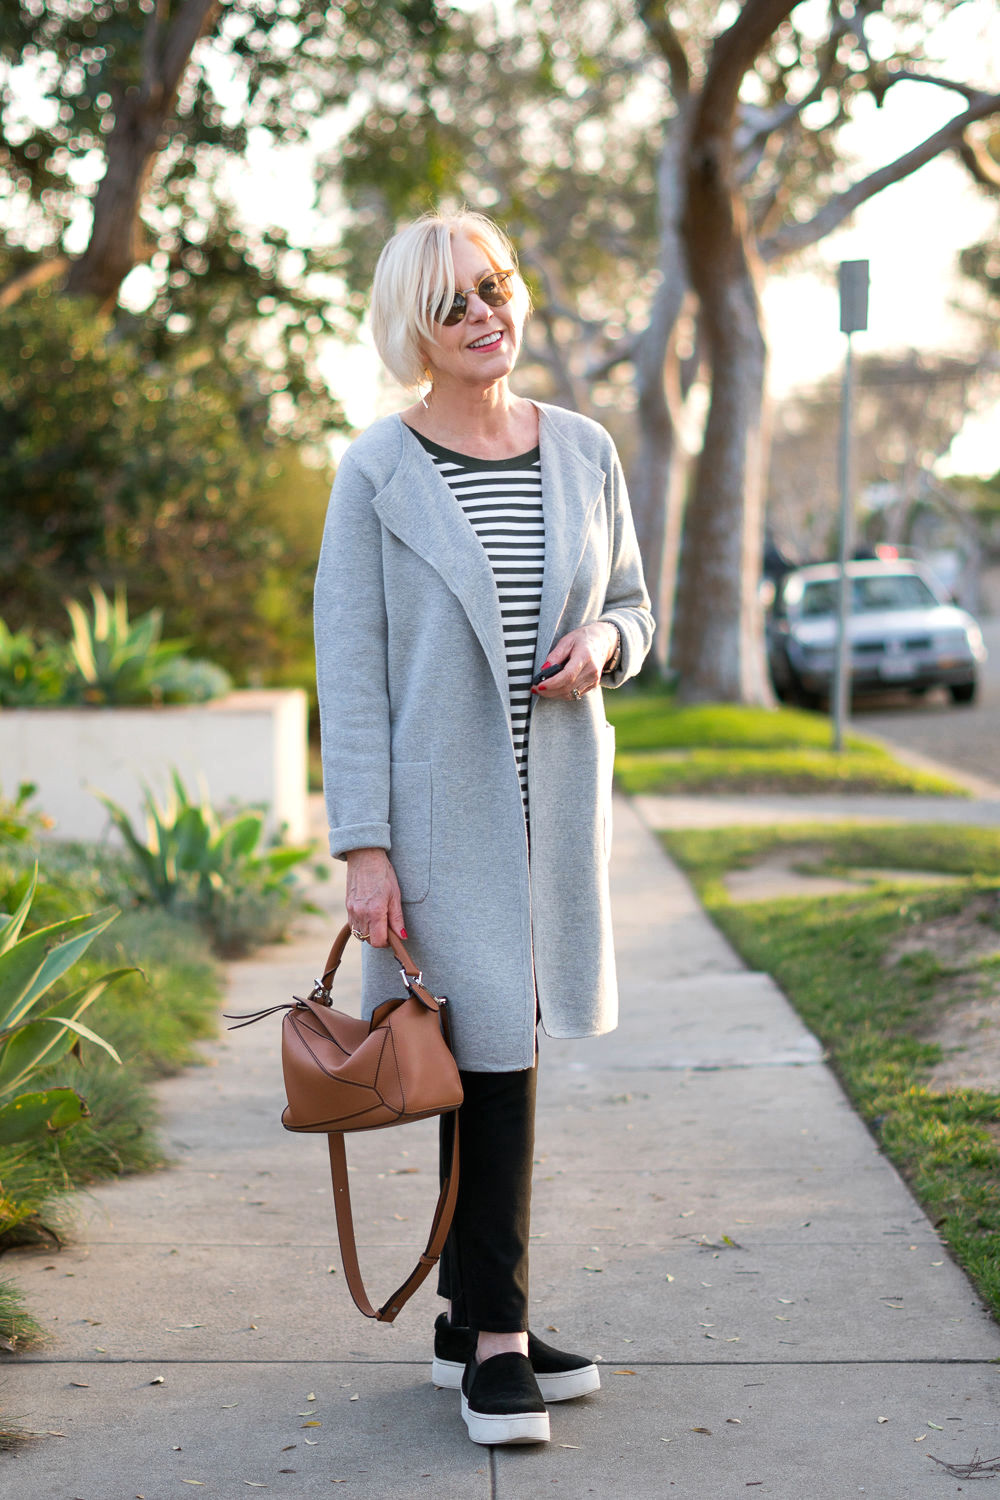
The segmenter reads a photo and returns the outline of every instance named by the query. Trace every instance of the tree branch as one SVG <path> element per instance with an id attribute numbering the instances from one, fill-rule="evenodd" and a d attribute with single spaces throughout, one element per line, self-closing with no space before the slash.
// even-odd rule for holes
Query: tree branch
<path id="1" fill-rule="evenodd" d="M 994 189 L 1000 189 L 1000 164 L 993 157 L 984 144 L 964 136 L 957 150 L 959 158 L 979 185 Z"/>
<path id="2" fill-rule="evenodd" d="M 27 269 L 10 278 L 0 286 L 0 311 L 13 305 L 24 295 L 49 282 L 64 272 L 70 264 L 68 256 L 60 254 L 39 261 Z"/>
<path id="3" fill-rule="evenodd" d="M 195 45 L 217 22 L 220 9 L 219 0 L 187 0 L 171 28 L 162 51 L 159 73 L 159 81 L 164 91 L 164 100 L 172 102 Z"/>
<path id="4" fill-rule="evenodd" d="M 690 89 L 692 69 L 681 37 L 672 23 L 664 0 L 640 0 L 639 15 L 668 68 L 673 96 L 678 102 L 687 97 Z"/>
<path id="5" fill-rule="evenodd" d="M 702 123 L 697 132 L 724 133 L 728 131 L 737 104 L 740 85 L 747 71 L 772 37 L 776 29 L 795 7 L 797 0 L 746 0 L 732 26 L 718 37 L 713 46 L 703 89 L 699 113 Z"/>
<path id="6" fill-rule="evenodd" d="M 964 82 L 910 68 L 900 67 L 891 71 L 886 80 L 886 87 L 904 81 L 928 83 L 941 88 L 959 93 L 971 105 L 988 96 L 986 92 Z"/>
<path id="7" fill-rule="evenodd" d="M 889 186 L 905 178 L 945 151 L 960 147 L 965 129 L 971 124 L 1000 110 L 1000 94 L 979 96 L 979 101 L 902 156 L 880 168 L 848 189 L 828 200 L 811 219 L 803 223 L 787 224 L 759 246 L 759 253 L 765 261 L 770 262 L 814 244 L 827 236 L 862 204 Z"/>

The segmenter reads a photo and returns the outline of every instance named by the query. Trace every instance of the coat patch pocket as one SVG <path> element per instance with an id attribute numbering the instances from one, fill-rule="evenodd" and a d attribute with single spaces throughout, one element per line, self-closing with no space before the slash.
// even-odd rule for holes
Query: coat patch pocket
<path id="1" fill-rule="evenodd" d="M 390 810 L 389 814 L 391 846 L 389 856 L 399 883 L 402 900 L 409 903 L 422 902 L 428 895 L 430 880 L 432 800 L 431 763 L 392 761 L 390 767 Z"/>

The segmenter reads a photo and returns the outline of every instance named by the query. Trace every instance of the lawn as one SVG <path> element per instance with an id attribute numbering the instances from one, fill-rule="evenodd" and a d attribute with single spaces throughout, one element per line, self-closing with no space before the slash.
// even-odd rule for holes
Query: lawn
<path id="1" fill-rule="evenodd" d="M 772 710 L 729 704 L 681 705 L 665 690 L 635 689 L 605 696 L 606 711 L 616 730 L 616 777 L 624 792 L 670 794 L 736 792 L 751 794 L 815 792 L 912 793 L 965 796 L 965 791 L 950 779 L 900 764 L 883 746 L 850 733 L 840 755 L 830 748 L 830 720 L 823 715 L 785 707 Z"/>
<path id="2" fill-rule="evenodd" d="M 676 831 L 660 835 L 668 850 L 688 872 L 708 910 L 751 968 L 770 973 L 823 1045 L 857 1110 L 901 1172 L 997 1317 L 1000 1304 L 1000 1093 L 975 1090 L 934 1091 L 927 1080 L 942 1051 L 927 1035 L 956 990 L 993 992 L 1000 946 L 1000 833 L 990 830 L 931 827 L 807 827 L 768 830 Z M 726 894 L 721 878 L 728 869 L 745 868 L 778 849 L 793 853 L 796 845 L 809 846 L 810 864 L 831 869 L 914 869 L 966 876 L 958 885 L 900 890 L 886 884 L 858 894 L 737 904 Z M 934 934 L 964 925 L 980 938 L 946 957 Z"/>

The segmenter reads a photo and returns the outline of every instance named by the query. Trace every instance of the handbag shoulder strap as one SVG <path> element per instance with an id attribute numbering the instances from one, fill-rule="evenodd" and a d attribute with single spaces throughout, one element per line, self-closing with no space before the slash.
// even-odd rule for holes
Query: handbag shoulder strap
<path id="1" fill-rule="evenodd" d="M 328 1138 L 333 1192 L 343 1267 L 350 1292 L 357 1307 L 365 1316 L 387 1323 L 392 1322 L 438 1261 L 448 1235 L 456 1206 L 459 1178 L 459 1141 L 458 1111 L 451 1111 L 452 1139 L 449 1164 L 443 1180 L 427 1244 L 413 1271 L 381 1308 L 375 1309 L 366 1293 L 358 1259 L 351 1205 L 344 1132 L 330 1132 Z"/>

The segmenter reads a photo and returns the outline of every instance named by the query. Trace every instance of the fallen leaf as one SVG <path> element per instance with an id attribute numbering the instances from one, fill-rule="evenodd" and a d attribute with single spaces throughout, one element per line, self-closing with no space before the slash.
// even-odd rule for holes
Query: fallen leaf
<path id="1" fill-rule="evenodd" d="M 940 1267 L 945 1263 L 942 1261 L 938 1261 L 936 1262 L 931 1262 L 930 1264 L 935 1267 Z"/>
<path id="2" fill-rule="evenodd" d="M 349 1400 L 353 1402 L 354 1401 L 358 1401 L 360 1398 L 357 1393 L 350 1396 Z"/>
<path id="3" fill-rule="evenodd" d="M 705 1427 L 693 1427 L 689 1429 L 690 1431 L 706 1435 L 712 1435 L 711 1430 Z"/>
<path id="4" fill-rule="evenodd" d="M 560 1448 L 567 1449 L 579 1449 L 581 1445 L 576 1445 L 565 1443 L 560 1443 L 555 1446 Z"/>
<path id="5" fill-rule="evenodd" d="M 239 1406 L 240 1402 L 237 1402 L 224 1405 L 219 1409 L 227 1410 L 230 1409 L 234 1409 Z"/>
<path id="6" fill-rule="evenodd" d="M 920 1442 L 924 1441 L 926 1437 L 926 1432 L 914 1438 L 914 1442 Z"/>
<path id="7" fill-rule="evenodd" d="M 171 1328 L 168 1328 L 164 1331 L 171 1332 L 185 1331 L 205 1327 L 200 1323 L 184 1323 Z"/>
<path id="8" fill-rule="evenodd" d="M 263 1483 L 244 1480 L 244 1484 L 251 1487 L 266 1488 L 267 1486 Z"/>
<path id="9" fill-rule="evenodd" d="M 102 1353 L 107 1352 L 106 1348 L 99 1346 L 94 1346 L 95 1352 L 100 1352 Z"/>
<path id="10" fill-rule="evenodd" d="M 291 1445 L 286 1445 L 279 1451 L 284 1452 L 291 1451 L 298 1445 L 294 1444 L 289 1444 Z"/>
<path id="11" fill-rule="evenodd" d="M 711 1288 L 713 1284 L 703 1281 L 699 1284 L 706 1288 Z"/>
<path id="12" fill-rule="evenodd" d="M 902 1310 L 904 1305 L 901 1303 L 885 1302 L 884 1305 L 889 1308 L 892 1308 L 898 1310 Z"/>
<path id="13" fill-rule="evenodd" d="M 591 1265 L 583 1265 L 583 1270 L 593 1273 L 602 1273 L 604 1268 Z"/>
<path id="14" fill-rule="evenodd" d="M 633 1369 L 625 1368 L 619 1368 L 611 1373 L 618 1375 L 635 1375 L 636 1373 Z"/>
<path id="15" fill-rule="evenodd" d="M 780 1321 L 787 1322 L 792 1320 L 788 1316 L 784 1315 L 775 1315 L 775 1320 Z"/>
<path id="16" fill-rule="evenodd" d="M 297 1413 L 297 1415 L 304 1417 L 310 1417 L 314 1415 L 314 1409 L 307 1409 L 307 1410 Z"/>
<path id="17" fill-rule="evenodd" d="M 668 1444 L 675 1440 L 671 1436 L 670 1438 L 661 1437 L 660 1441 Z"/>
<path id="18" fill-rule="evenodd" d="M 547 1331 L 558 1333 L 560 1329 L 555 1325 L 547 1325 L 546 1330 Z"/>
<path id="19" fill-rule="evenodd" d="M 248 1325 L 248 1331 L 257 1331 L 258 1327 L 254 1322 Z"/>
<path id="20" fill-rule="evenodd" d="M 885 1416 L 879 1416 L 876 1420 L 878 1424 L 884 1424 L 888 1422 L 889 1418 Z"/>
<path id="21" fill-rule="evenodd" d="M 71 1381 L 69 1385 L 80 1388 L 89 1388 L 89 1383 L 76 1381 Z"/>
<path id="22" fill-rule="evenodd" d="M 943 1427 L 931 1421 L 927 1421 L 927 1426 L 935 1430 L 943 1431 Z"/>
<path id="23" fill-rule="evenodd" d="M 66 1434 L 60 1431 L 48 1430 L 46 1435 L 54 1437 L 65 1438 Z"/>
<path id="24" fill-rule="evenodd" d="M 693 1216 L 696 1211 L 694 1210 L 690 1210 L 688 1211 L 684 1211 L 679 1214 L 679 1217 L 688 1217 Z"/>
<path id="25" fill-rule="evenodd" d="M 313 1440 L 306 1438 L 304 1441 L 306 1445 L 313 1446 L 318 1445 L 318 1440 Z"/>
<path id="26" fill-rule="evenodd" d="M 741 1419 L 730 1418 L 726 1419 L 727 1423 L 735 1425 L 742 1425 Z"/>
<path id="27" fill-rule="evenodd" d="M 161 1385 L 165 1383 L 165 1377 L 161 1375 L 155 1377 L 149 1381 L 149 1385 Z"/>
<path id="28" fill-rule="evenodd" d="M 301 1424 L 303 1428 L 316 1427 L 321 1426 L 322 1422 L 318 1420 L 310 1420 L 312 1421 L 307 1421 Z"/>
<path id="29" fill-rule="evenodd" d="M 785 1299 L 780 1297 L 776 1299 L 780 1304 L 785 1305 L 794 1305 L 794 1299 Z"/>
<path id="30" fill-rule="evenodd" d="M 317 1398 L 314 1393 L 309 1393 L 305 1399 L 310 1402 L 315 1402 Z"/>

